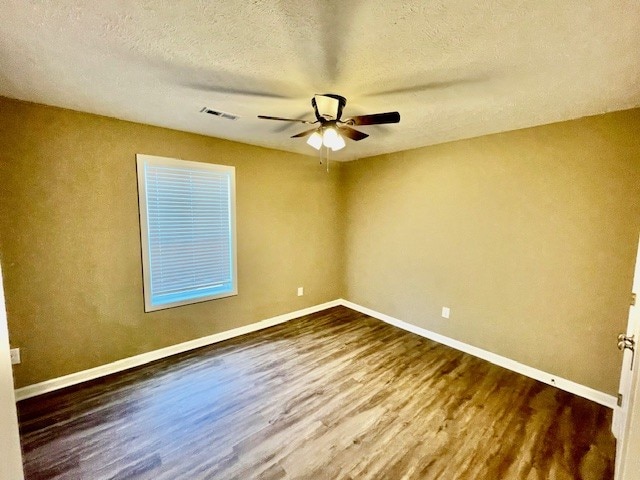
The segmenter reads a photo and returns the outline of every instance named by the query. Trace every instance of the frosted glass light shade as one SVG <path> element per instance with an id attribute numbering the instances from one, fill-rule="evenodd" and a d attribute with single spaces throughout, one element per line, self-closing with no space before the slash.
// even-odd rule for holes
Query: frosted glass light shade
<path id="1" fill-rule="evenodd" d="M 329 148 L 333 151 L 337 151 L 344 148 L 345 144 L 344 140 L 338 133 L 335 128 L 325 128 L 323 135 L 322 142 L 325 147 Z"/>
<path id="2" fill-rule="evenodd" d="M 332 151 L 336 151 L 340 150 L 346 146 L 345 142 L 343 138 L 338 133 L 337 136 L 334 142 L 332 147 Z"/>
<path id="3" fill-rule="evenodd" d="M 339 102 L 337 99 L 323 95 L 314 95 L 315 100 L 318 112 L 320 115 L 326 118 L 337 119 L 339 106 Z"/>
<path id="4" fill-rule="evenodd" d="M 327 128 L 324 130 L 323 137 L 323 144 L 325 147 L 332 148 L 337 140 L 338 136 L 338 135 L 337 131 L 333 128 Z"/>
<path id="5" fill-rule="evenodd" d="M 309 138 L 307 141 L 307 145 L 308 144 L 317 150 L 319 150 L 321 147 L 323 143 L 323 137 L 318 132 L 314 132 Z"/>

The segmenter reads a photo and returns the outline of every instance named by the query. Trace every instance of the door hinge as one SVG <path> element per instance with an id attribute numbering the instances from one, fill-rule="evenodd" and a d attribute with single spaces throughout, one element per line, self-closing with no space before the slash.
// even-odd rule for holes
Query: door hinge
<path id="1" fill-rule="evenodd" d="M 623 399 L 623 394 L 619 393 L 618 393 L 617 398 L 617 405 L 618 407 L 622 407 Z"/>
<path id="2" fill-rule="evenodd" d="M 636 304 L 636 293 L 632 293 L 631 296 L 631 301 L 630 305 L 633 306 L 637 305 Z"/>

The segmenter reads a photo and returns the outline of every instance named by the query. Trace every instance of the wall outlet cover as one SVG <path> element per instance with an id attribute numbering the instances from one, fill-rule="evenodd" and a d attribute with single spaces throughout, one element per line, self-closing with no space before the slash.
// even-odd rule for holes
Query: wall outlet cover
<path id="1" fill-rule="evenodd" d="M 15 348 L 10 350 L 10 354 L 11 360 L 12 365 L 19 364 L 21 363 L 20 354 L 20 350 L 19 348 Z"/>
<path id="2" fill-rule="evenodd" d="M 304 294 L 304 287 L 298 287 L 297 291 L 297 295 L 299 296 L 303 296 Z"/>
<path id="3" fill-rule="evenodd" d="M 441 314 L 443 318 L 447 318 L 447 320 L 450 316 L 450 308 L 448 307 L 442 307 L 442 314 Z"/>

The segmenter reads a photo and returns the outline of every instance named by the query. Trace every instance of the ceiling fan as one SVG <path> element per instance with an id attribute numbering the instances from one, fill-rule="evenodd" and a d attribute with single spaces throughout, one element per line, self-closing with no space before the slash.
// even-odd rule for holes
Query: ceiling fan
<path id="1" fill-rule="evenodd" d="M 400 122 L 400 115 L 397 111 L 349 117 L 342 121 L 342 111 L 346 104 L 346 98 L 336 94 L 316 94 L 310 102 L 314 109 L 316 120 L 314 121 L 259 115 L 258 118 L 262 119 L 294 122 L 306 124 L 320 124 L 319 126 L 292 136 L 291 138 L 309 137 L 307 143 L 318 150 L 324 145 L 334 151 L 344 148 L 345 142 L 341 135 L 356 141 L 366 139 L 369 135 L 351 127 L 396 123 Z"/>

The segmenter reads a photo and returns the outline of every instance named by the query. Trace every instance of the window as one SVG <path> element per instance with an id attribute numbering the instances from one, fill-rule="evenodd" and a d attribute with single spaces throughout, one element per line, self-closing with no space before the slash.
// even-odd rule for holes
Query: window
<path id="1" fill-rule="evenodd" d="M 138 154 L 137 159 L 145 308 L 146 312 L 229 296 L 237 295 L 235 215 L 235 168 L 231 167 Z"/>

